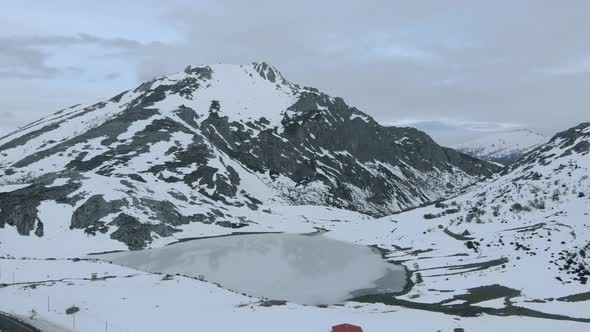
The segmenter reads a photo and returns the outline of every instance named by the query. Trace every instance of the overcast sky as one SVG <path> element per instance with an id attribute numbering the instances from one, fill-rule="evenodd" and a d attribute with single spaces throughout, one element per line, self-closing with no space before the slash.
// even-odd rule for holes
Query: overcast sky
<path id="1" fill-rule="evenodd" d="M 323 1 L 143 0 L 114 1 L 20 0 L 3 2 L 0 19 L 0 134 L 68 106 L 112 96 L 156 75 L 179 71 L 189 64 L 270 62 L 291 81 L 315 87 L 345 100 L 383 123 L 419 126 L 447 145 L 462 138 L 498 130 L 526 127 L 549 135 L 583 121 L 590 121 L 590 1 L 494 0 L 434 1 Z"/>

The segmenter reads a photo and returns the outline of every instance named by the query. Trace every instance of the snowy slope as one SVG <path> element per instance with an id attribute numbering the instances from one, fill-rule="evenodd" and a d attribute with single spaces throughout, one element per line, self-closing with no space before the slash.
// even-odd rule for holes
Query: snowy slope
<path id="1" fill-rule="evenodd" d="M 529 151 L 542 144 L 547 142 L 548 138 L 540 134 L 524 129 L 494 133 L 475 140 L 453 146 L 453 148 L 474 157 L 493 162 L 497 162 L 506 165 L 513 162 Z"/>
<path id="2" fill-rule="evenodd" d="M 394 223 L 392 231 L 383 242 L 391 244 L 389 257 L 411 268 L 416 285 L 401 299 L 427 305 L 434 310 L 456 304 L 455 310 L 470 307 L 477 311 L 488 312 L 484 307 L 509 314 L 518 312 L 536 315 L 532 310 L 548 314 L 590 318 L 586 309 L 589 303 L 590 247 L 590 123 L 585 123 L 554 136 L 550 141 L 527 154 L 502 175 L 475 187 L 467 193 L 439 203 L 381 219 Z"/>
<path id="3" fill-rule="evenodd" d="M 188 67 L 182 72 L 157 78 L 107 100 L 90 105 L 80 105 L 65 109 L 22 128 L 0 139 L 0 186 L 6 187 L 0 195 L 0 230 L 13 227 L 20 235 L 63 239 L 92 236 L 88 243 L 114 239 L 133 249 L 143 248 L 159 238 L 182 236 L 197 224 L 247 230 L 266 218 L 258 216 L 276 210 L 274 206 L 308 204 L 339 207 L 376 216 L 380 216 L 437 200 L 496 171 L 496 166 L 440 146 L 424 133 L 411 128 L 382 127 L 368 116 L 338 98 L 287 81 L 277 69 L 263 62 L 249 65 L 221 65 Z"/>

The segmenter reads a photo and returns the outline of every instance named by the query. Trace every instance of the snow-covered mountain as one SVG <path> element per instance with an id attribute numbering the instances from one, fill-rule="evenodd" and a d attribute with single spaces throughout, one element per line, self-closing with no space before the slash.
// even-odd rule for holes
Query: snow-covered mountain
<path id="1" fill-rule="evenodd" d="M 507 165 L 517 160 L 529 151 L 542 144 L 547 142 L 548 138 L 542 135 L 526 129 L 518 129 L 514 130 L 494 133 L 474 140 L 453 146 L 454 149 L 475 157 L 488 161 Z"/>
<path id="2" fill-rule="evenodd" d="M 548 142 L 538 147 L 505 170 L 503 174 L 474 187 L 465 194 L 428 206 L 381 219 L 395 223 L 395 230 L 381 242 L 396 244 L 389 257 L 413 268 L 416 285 L 403 299 L 424 304 L 437 311 L 470 310 L 481 313 L 533 315 L 554 319 L 560 315 L 589 318 L 581 309 L 587 307 L 590 271 L 590 123 L 584 123 L 556 135 Z"/>
<path id="3" fill-rule="evenodd" d="M 496 171 L 496 166 L 436 144 L 429 136 L 415 129 L 381 126 L 370 117 L 338 98 L 331 97 L 315 89 L 291 83 L 275 68 L 265 63 L 255 63 L 250 65 L 222 65 L 187 67 L 183 72 L 156 78 L 106 100 L 89 105 L 76 105 L 34 122 L 0 139 L 0 208 L 0 227 L 15 227 L 19 234 L 50 238 L 65 237 L 68 229 L 82 231 L 93 237 L 119 240 L 134 249 L 143 248 L 156 238 L 166 238 L 198 224 L 232 228 L 240 228 L 255 225 L 277 210 L 274 206 L 308 204 L 338 207 L 379 216 L 438 200 Z"/>

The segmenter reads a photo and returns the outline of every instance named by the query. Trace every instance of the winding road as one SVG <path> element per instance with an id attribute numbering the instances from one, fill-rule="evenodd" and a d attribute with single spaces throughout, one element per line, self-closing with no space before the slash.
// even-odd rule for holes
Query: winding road
<path id="1" fill-rule="evenodd" d="M 6 314 L 0 312 L 0 332 L 42 332 L 42 331 L 24 322 Z"/>

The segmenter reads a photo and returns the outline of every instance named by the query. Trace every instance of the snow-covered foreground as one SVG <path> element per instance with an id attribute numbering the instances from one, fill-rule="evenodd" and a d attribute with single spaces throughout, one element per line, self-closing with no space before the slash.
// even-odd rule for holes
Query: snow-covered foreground
<path id="1" fill-rule="evenodd" d="M 0 311 L 27 317 L 33 309 L 38 313 L 37 319 L 71 328 L 74 318 L 64 313 L 67 308 L 76 305 L 82 310 L 75 317 L 77 331 L 105 331 L 105 321 L 109 331 L 157 331 L 199 327 L 216 331 L 248 330 L 265 331 L 328 331 L 332 324 L 347 322 L 361 325 L 367 331 L 390 331 L 392 327 L 415 331 L 450 331 L 460 327 L 468 331 L 526 330 L 545 331 L 587 331 L 590 326 L 589 302 L 590 290 L 574 270 L 587 265 L 587 257 L 578 253 L 589 243 L 588 196 L 580 197 L 579 192 L 588 192 L 588 178 L 564 176 L 560 183 L 559 201 L 538 194 L 545 203 L 544 209 L 525 209 L 514 214 L 511 208 L 517 201 L 524 203 L 534 199 L 527 194 L 531 188 L 512 184 L 513 178 L 495 180 L 449 201 L 377 220 L 354 212 L 329 208 L 303 206 L 271 208 L 272 214 L 262 213 L 251 216 L 257 223 L 246 230 L 262 232 L 310 233 L 317 229 L 327 230 L 323 237 L 365 245 L 375 245 L 382 249 L 388 259 L 406 266 L 415 285 L 402 296 L 360 297 L 341 306 L 318 307 L 266 301 L 232 292 L 195 278 L 148 273 L 97 261 L 75 261 L 63 257 L 84 257 L 92 251 L 121 249 L 118 242 L 63 229 L 64 245 L 35 237 L 5 236 L 12 228 L 3 229 L 0 251 L 1 286 L 0 291 Z M 181 235 L 204 236 L 231 234 L 231 229 L 210 225 L 189 224 Z M 499 209 L 491 198 L 482 203 L 482 193 L 497 191 L 505 193 L 505 201 Z M 546 180 L 536 180 L 535 188 L 555 182 L 553 175 Z M 167 239 L 157 239 L 151 244 L 155 247 L 165 246 Z M 25 257 L 57 257 L 58 260 L 21 259 Z M 564 168 L 564 174 L 588 171 Z M 90 281 L 91 273 L 97 273 L 100 280 Z M 472 214 L 474 206 L 486 211 Z M 519 191 L 507 190 L 506 186 L 517 186 Z M 51 311 L 47 311 L 48 297 Z"/>
<path id="2" fill-rule="evenodd" d="M 319 235 L 273 234 L 248 234 L 240 235 L 208 238 L 183 242 L 164 247 L 137 251 L 103 254 L 96 257 L 124 266 L 148 272 L 166 273 L 172 275 L 179 274 L 201 279 L 220 284 L 224 288 L 251 295 L 276 300 L 286 300 L 300 304 L 319 305 L 341 303 L 350 298 L 363 294 L 397 293 L 404 290 L 406 283 L 406 273 L 402 267 L 385 262 L 379 253 L 369 247 L 328 239 Z"/>
<path id="3" fill-rule="evenodd" d="M 459 327 L 469 331 L 520 331 L 524 330 L 551 331 L 566 329 L 573 331 L 587 331 L 589 327 L 588 300 L 588 286 L 577 282 L 567 282 L 567 274 L 547 264 L 554 252 L 577 245 L 566 225 L 583 220 L 588 204 L 577 200 L 577 194 L 566 208 L 573 212 L 554 215 L 543 228 L 535 226 L 536 218 L 546 219 L 543 215 L 520 221 L 516 218 L 510 223 L 475 223 L 451 225 L 451 215 L 427 220 L 423 214 L 441 211 L 440 207 L 431 206 L 378 220 L 343 210 L 299 206 L 287 209 L 290 222 L 266 224 L 262 219 L 257 231 L 281 230 L 291 233 L 309 232 L 316 228 L 327 229 L 324 237 L 382 248 L 389 259 L 404 264 L 412 273 L 412 280 L 416 283 L 407 294 L 400 296 L 365 297 L 325 308 L 270 301 L 242 295 L 194 278 L 145 272 L 103 262 L 61 258 L 56 260 L 22 259 L 18 253 L 26 242 L 14 247 L 4 245 L 0 249 L 1 263 L 0 311 L 27 317 L 33 309 L 37 312 L 37 319 L 71 328 L 74 320 L 78 331 L 104 331 L 107 323 L 109 331 L 155 331 L 200 328 L 218 331 L 246 330 L 251 331 L 328 331 L 331 325 L 346 322 L 361 325 L 365 331 L 389 331 L 394 328 L 416 331 L 451 331 Z M 514 243 L 515 239 L 530 248 L 532 242 L 539 246 L 547 241 L 546 232 L 552 232 L 552 241 L 567 241 L 568 245 L 545 251 L 543 246 L 535 255 L 527 254 Z M 467 235 L 456 235 L 466 227 L 479 244 L 476 251 L 467 245 Z M 70 247 L 71 257 L 84 257 L 87 252 L 72 243 Z M 582 221 L 574 230 L 582 241 L 588 238 Z M 80 308 L 75 318 L 65 314 L 65 310 L 74 305 Z M 210 224 L 211 235 L 223 229 Z M 91 273 L 97 273 L 99 280 L 90 281 Z M 306 211 L 306 218 L 299 217 L 296 211 Z M 506 245 L 494 245 L 501 237 Z M 556 275 L 564 278 L 564 283 L 555 280 Z M 207 228 L 202 228 L 195 234 L 206 233 Z M 548 207 L 548 216 L 557 213 Z M 534 238 L 519 240 L 529 236 L 536 231 Z"/>
<path id="4" fill-rule="evenodd" d="M 184 330 L 223 331 L 329 331 L 331 326 L 338 323 L 347 322 L 360 325 L 368 332 L 399 330 L 424 331 L 451 331 L 460 327 L 468 331 L 554 331 L 566 329 L 570 331 L 586 331 L 589 327 L 585 323 L 522 317 L 497 317 L 484 314 L 477 317 L 451 317 L 442 313 L 378 304 L 368 304 L 349 302 L 344 305 L 324 308 L 291 304 L 275 305 L 225 290 L 212 284 L 181 276 L 170 277 L 142 272 L 102 262 L 62 260 L 52 261 L 36 260 L 2 259 L 2 283 L 12 283 L 10 271 L 15 271 L 16 284 L 0 288 L 0 310 L 28 317 L 32 309 L 38 313 L 32 322 L 47 326 L 46 320 L 61 325 L 64 329 L 53 331 L 66 331 L 75 325 L 75 330 L 88 332 L 119 331 L 173 331 Z M 74 316 L 65 314 L 65 310 L 75 304 L 80 310 Z M 91 281 L 89 275 L 94 272 L 99 274 L 99 280 Z"/>

